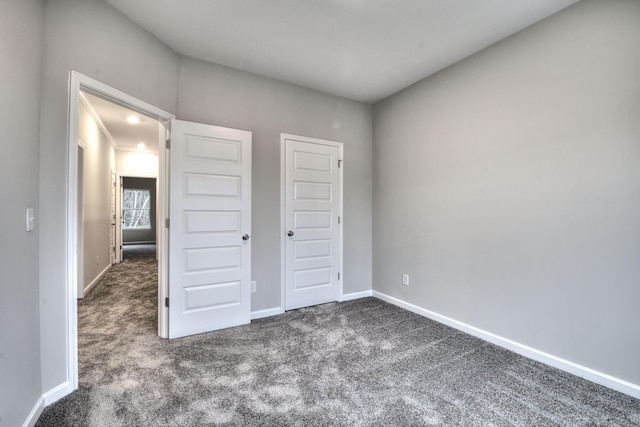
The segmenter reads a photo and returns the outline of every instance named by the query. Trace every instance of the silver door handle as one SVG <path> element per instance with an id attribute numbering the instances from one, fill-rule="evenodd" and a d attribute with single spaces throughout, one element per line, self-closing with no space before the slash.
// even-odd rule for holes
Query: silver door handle
<path id="1" fill-rule="evenodd" d="M 294 235 L 294 232 L 290 230 L 291 231 L 288 231 L 287 235 L 290 237 Z"/>
<path id="2" fill-rule="evenodd" d="M 245 234 L 242 236 L 242 240 L 246 241 L 249 240 L 250 236 L 248 234 Z"/>

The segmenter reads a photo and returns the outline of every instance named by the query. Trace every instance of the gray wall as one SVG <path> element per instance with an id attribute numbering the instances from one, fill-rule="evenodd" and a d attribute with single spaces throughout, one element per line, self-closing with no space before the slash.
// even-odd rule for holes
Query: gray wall
<path id="1" fill-rule="evenodd" d="M 179 86 L 177 116 L 181 119 L 252 131 L 253 135 L 252 218 L 252 279 L 257 281 L 257 292 L 252 295 L 252 311 L 280 307 L 280 133 L 289 133 L 344 142 L 345 163 L 344 178 L 344 293 L 352 293 L 371 289 L 371 252 L 372 238 L 371 189 L 372 157 L 371 137 L 372 127 L 372 108 L 368 105 L 325 94 L 249 73 L 185 57 L 179 57 Z"/>
<path id="2" fill-rule="evenodd" d="M 165 110 L 170 112 L 175 110 L 177 76 L 177 57 L 172 51 L 105 2 L 94 0 L 57 0 L 45 2 L 44 38 L 46 42 L 43 58 L 39 195 L 41 216 L 40 227 L 40 316 L 42 363 L 42 390 L 47 391 L 63 383 L 67 379 L 66 368 L 65 318 L 66 294 L 65 272 L 66 266 L 65 244 L 66 236 L 67 117 L 69 69 L 73 69 Z"/>
<path id="3" fill-rule="evenodd" d="M 562 358 L 640 385 L 640 340 L 638 336 L 640 289 L 640 1 L 584 1 L 375 105 L 374 118 L 374 290 Z M 411 286 L 401 286 L 401 273 L 411 274 Z"/>
<path id="4" fill-rule="evenodd" d="M 115 150 L 85 106 L 81 103 L 79 114 L 78 134 L 80 139 L 85 145 L 83 160 L 84 167 L 82 188 L 83 212 L 83 289 L 87 288 L 111 263 L 110 229 L 111 219 L 111 171 L 115 171 Z"/>
<path id="5" fill-rule="evenodd" d="M 323 94 L 266 78 L 182 57 L 178 76 L 178 57 L 164 45 L 107 4 L 97 0 L 57 0 L 46 2 L 44 36 L 47 41 L 44 53 L 41 119 L 40 174 L 40 207 L 48 214 L 41 221 L 40 254 L 40 317 L 43 391 L 48 391 L 66 381 L 65 309 L 66 297 L 65 271 L 67 143 L 67 86 L 69 70 L 74 69 L 167 111 L 175 113 L 178 99 L 178 118 L 254 131 L 253 160 L 253 278 L 258 281 L 258 293 L 254 295 L 253 310 L 277 307 L 280 303 L 279 212 L 280 173 L 279 169 L 280 131 L 345 142 L 345 293 L 371 289 L 371 106 Z"/>
<path id="6" fill-rule="evenodd" d="M 3 1 L 0 16 L 0 119 L 1 148 L 0 163 L 0 197 L 2 201 L 0 214 L 0 426 L 17 426 L 23 423 L 41 394 L 39 327 L 38 312 L 38 243 L 40 211 L 38 207 L 38 166 L 40 77 L 42 46 L 42 34 L 43 6 L 40 0 L 13 0 Z M 36 209 L 36 229 L 28 234 L 25 230 L 25 211 L 28 206 Z"/>
<path id="7" fill-rule="evenodd" d="M 156 243 L 156 178 L 123 177 L 123 189 L 146 189 L 150 191 L 151 195 L 150 201 L 151 205 L 150 217 L 151 223 L 151 228 L 140 230 L 123 228 L 123 244 L 144 242 L 145 243 Z"/>

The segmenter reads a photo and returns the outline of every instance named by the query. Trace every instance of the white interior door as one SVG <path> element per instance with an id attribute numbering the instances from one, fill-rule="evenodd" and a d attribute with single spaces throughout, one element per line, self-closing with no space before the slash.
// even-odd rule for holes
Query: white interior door
<path id="1" fill-rule="evenodd" d="M 169 210 L 170 214 L 169 243 L 169 338 L 175 338 L 243 324 L 250 323 L 251 235 L 251 132 L 175 120 L 171 121 Z"/>
<path id="2" fill-rule="evenodd" d="M 114 264 L 118 262 L 116 249 L 117 247 L 116 230 L 117 232 L 116 208 L 116 204 L 117 184 L 115 171 L 111 170 L 110 199 L 110 264 Z"/>
<path id="3" fill-rule="evenodd" d="M 285 309 L 289 310 L 338 300 L 341 292 L 340 274 L 342 257 L 341 230 L 342 188 L 341 169 L 342 145 L 334 142 L 290 136 L 284 136 L 285 152 Z"/>
<path id="4" fill-rule="evenodd" d="M 116 262 L 123 262 L 123 214 L 122 208 L 123 204 L 123 177 L 118 174 L 116 175 L 117 187 L 116 210 Z"/>

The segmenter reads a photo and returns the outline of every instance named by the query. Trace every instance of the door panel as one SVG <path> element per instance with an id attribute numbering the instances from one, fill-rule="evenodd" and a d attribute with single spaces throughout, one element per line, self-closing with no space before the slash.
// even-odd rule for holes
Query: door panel
<path id="1" fill-rule="evenodd" d="M 116 201 L 116 262 L 123 262 L 123 217 L 122 213 L 123 199 L 123 193 L 124 189 L 123 184 L 123 177 L 116 175 L 117 188 Z"/>
<path id="2" fill-rule="evenodd" d="M 110 262 L 112 265 L 119 261 L 117 256 L 117 252 L 116 229 L 117 229 L 116 222 L 116 201 L 117 187 L 116 174 L 112 169 L 111 174 L 111 182 L 110 205 Z"/>
<path id="3" fill-rule="evenodd" d="M 169 337 L 174 338 L 249 323 L 250 311 L 251 246 L 250 240 L 243 240 L 244 235 L 250 236 L 251 213 L 251 132 L 174 120 L 171 125 L 170 174 L 170 212 L 169 249 L 170 253 L 169 294 Z"/>
<path id="4" fill-rule="evenodd" d="M 288 234 L 285 238 L 285 306 L 287 310 L 338 300 L 341 288 L 339 278 L 341 262 L 341 236 L 339 218 L 341 214 L 342 202 L 341 174 L 338 163 L 341 157 L 341 146 L 336 143 L 325 144 L 287 138 L 285 144 L 285 227 Z"/>

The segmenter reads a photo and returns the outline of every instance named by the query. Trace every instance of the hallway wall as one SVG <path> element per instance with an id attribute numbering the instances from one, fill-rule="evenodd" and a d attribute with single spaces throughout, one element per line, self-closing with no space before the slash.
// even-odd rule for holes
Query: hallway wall
<path id="1" fill-rule="evenodd" d="M 111 171 L 115 171 L 115 149 L 83 103 L 80 103 L 78 134 L 80 139 L 84 144 L 83 197 L 83 262 L 83 289 L 85 289 L 95 281 L 110 265 L 111 248 L 110 243 L 111 207 Z"/>
<path id="2" fill-rule="evenodd" d="M 158 153 L 146 151 L 134 151 L 116 150 L 116 171 L 121 176 L 151 177 L 158 178 L 159 169 L 159 158 Z"/>

